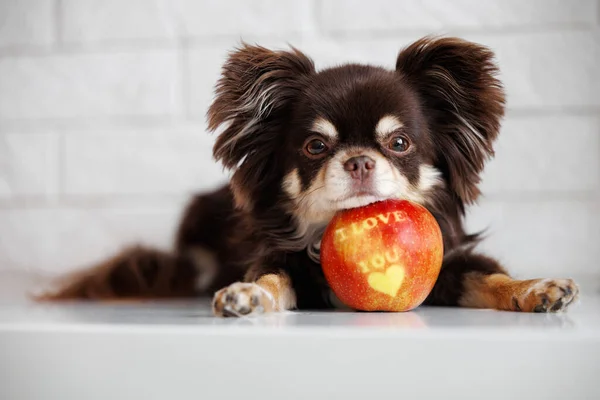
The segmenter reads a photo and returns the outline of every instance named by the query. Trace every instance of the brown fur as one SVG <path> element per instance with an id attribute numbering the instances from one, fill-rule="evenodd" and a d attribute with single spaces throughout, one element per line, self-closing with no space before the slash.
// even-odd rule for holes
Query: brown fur
<path id="1" fill-rule="evenodd" d="M 92 300 L 165 298 L 190 297 L 194 294 L 194 283 L 196 276 L 196 271 L 191 262 L 183 257 L 141 247 L 133 247 L 90 269 L 74 273 L 65 277 L 59 282 L 60 290 L 43 294 L 38 298 L 45 300 L 87 299 Z"/>
<path id="2" fill-rule="evenodd" d="M 464 279 L 464 291 L 462 297 L 458 300 L 459 305 L 466 307 L 485 308 L 491 308 L 510 311 L 537 312 L 560 311 L 567 307 L 578 298 L 578 288 L 571 279 L 553 279 L 515 280 L 504 274 L 483 275 L 475 272 L 469 272 Z"/>
<path id="3" fill-rule="evenodd" d="M 395 67 L 407 76 L 410 83 L 421 95 L 422 100 L 429 113 L 428 119 L 434 128 L 436 147 L 442 151 L 438 155 L 439 161 L 444 167 L 448 181 L 460 199 L 467 203 L 475 202 L 480 193 L 478 186 L 480 180 L 479 175 L 487 158 L 494 154 L 492 144 L 498 135 L 500 127 L 500 120 L 504 113 L 504 93 L 501 83 L 494 77 L 499 70 L 492 61 L 493 53 L 485 47 L 454 38 L 435 40 L 425 38 L 414 43 L 400 53 Z M 475 135 L 465 121 L 481 134 Z M 463 136 L 464 140 L 457 140 L 459 136 Z"/>
<path id="4" fill-rule="evenodd" d="M 275 309 L 279 311 L 292 309 L 295 308 L 296 302 L 295 294 L 293 288 L 291 279 L 284 273 L 280 273 L 276 274 L 269 274 L 263 275 L 255 282 L 273 296 L 275 304 Z"/>
<path id="5" fill-rule="evenodd" d="M 578 291 L 572 281 L 512 281 L 497 261 L 472 251 L 480 238 L 465 231 L 463 223 L 465 207 L 478 199 L 480 175 L 486 160 L 491 157 L 504 112 L 504 94 L 492 52 L 483 46 L 455 38 L 423 38 L 398 53 L 395 71 L 366 65 L 349 64 L 316 72 L 312 61 L 298 50 L 273 51 L 257 46 L 244 45 L 229 55 L 216 88 L 216 97 L 208 112 L 209 129 L 223 128 L 213 147 L 214 157 L 234 173 L 228 186 L 194 198 L 186 210 L 179 229 L 173 255 L 142 248 L 126 252 L 94 269 L 76 276 L 52 298 L 88 298 L 99 299 L 134 296 L 159 297 L 200 294 L 193 283 L 204 270 L 193 255 L 208 249 L 220 265 L 211 285 L 203 293 L 214 295 L 213 307 L 217 315 L 236 316 L 293 307 L 308 309 L 332 307 L 330 294 L 313 247 L 333 213 L 339 209 L 335 188 L 344 187 L 351 205 L 360 206 L 361 197 L 346 187 L 356 186 L 358 173 L 352 179 L 340 168 L 332 174 L 341 157 L 370 155 L 378 164 L 361 183 L 373 197 L 416 199 L 431 211 L 442 229 L 445 256 L 441 274 L 426 304 L 510 309 L 520 311 L 557 311 L 566 307 Z M 388 139 L 374 133 L 378 121 L 390 116 L 402 123 L 392 134 L 410 144 L 406 152 L 398 152 L 390 147 Z M 336 138 L 329 138 L 311 130 L 316 120 L 325 120 L 336 128 Z M 322 141 L 324 154 L 307 155 L 305 144 L 314 138 Z M 382 164 L 394 171 L 386 179 L 394 185 L 385 187 L 385 180 L 374 181 Z M 423 171 L 430 171 L 427 184 L 423 187 Z M 289 191 L 289 177 L 294 177 L 294 191 Z M 382 195 L 380 190 L 393 188 L 393 192 Z M 332 175 L 336 180 L 327 187 Z"/>

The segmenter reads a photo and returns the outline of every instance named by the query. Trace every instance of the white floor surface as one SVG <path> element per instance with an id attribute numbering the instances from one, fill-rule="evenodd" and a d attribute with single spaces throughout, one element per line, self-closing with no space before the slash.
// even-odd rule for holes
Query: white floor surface
<path id="1" fill-rule="evenodd" d="M 59 305 L 33 304 L 8 294 L 17 292 L 2 279 L 5 289 L 0 299 L 0 400 L 54 399 L 58 400 L 113 399 L 282 399 L 374 399 L 379 398 L 420 399 L 600 399 L 600 296 L 595 293 L 584 294 L 579 304 L 565 314 L 526 314 L 481 310 L 425 307 L 406 313 L 296 312 L 240 319 L 216 319 L 211 316 L 208 301 L 103 305 L 82 303 Z"/>

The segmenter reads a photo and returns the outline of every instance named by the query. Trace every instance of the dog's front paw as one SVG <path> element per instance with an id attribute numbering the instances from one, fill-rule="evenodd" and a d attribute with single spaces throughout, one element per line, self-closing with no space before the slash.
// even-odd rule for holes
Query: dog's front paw
<path id="1" fill-rule="evenodd" d="M 213 312 L 215 316 L 224 317 L 240 317 L 255 314 L 260 314 L 273 311 L 275 307 L 273 296 L 262 287 L 254 283 L 248 283 L 236 282 L 222 289 L 215 293 L 212 304 Z"/>
<path id="2" fill-rule="evenodd" d="M 576 283 L 570 279 L 537 279 L 539 280 L 528 281 L 522 295 L 513 298 L 514 307 L 516 311 L 543 313 L 550 312 L 558 312 L 563 311 L 578 298 L 579 289 Z"/>

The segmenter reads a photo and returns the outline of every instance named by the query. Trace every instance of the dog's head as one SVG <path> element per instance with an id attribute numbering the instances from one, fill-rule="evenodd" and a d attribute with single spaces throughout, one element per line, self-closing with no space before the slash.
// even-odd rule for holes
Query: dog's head
<path id="1" fill-rule="evenodd" d="M 504 97 L 491 51 L 479 45 L 454 38 L 424 38 L 401 51 L 394 70 L 362 65 L 346 65 L 316 72 L 312 61 L 299 51 L 277 52 L 260 47 L 244 46 L 229 56 L 217 87 L 217 96 L 208 113 L 210 129 L 225 125 L 215 144 L 214 156 L 234 172 L 231 183 L 237 206 L 248 211 L 267 210 L 275 205 L 282 206 L 298 220 L 309 223 L 326 223 L 337 210 L 365 205 L 375 201 L 393 198 L 412 200 L 426 205 L 442 194 L 453 199 L 460 209 L 477 198 L 479 177 L 485 161 L 493 153 L 492 144 L 497 135 L 504 108 Z"/>

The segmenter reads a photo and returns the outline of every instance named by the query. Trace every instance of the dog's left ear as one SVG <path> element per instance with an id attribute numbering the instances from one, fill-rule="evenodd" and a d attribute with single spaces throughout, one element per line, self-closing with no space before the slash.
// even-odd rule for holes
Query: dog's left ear
<path id="1" fill-rule="evenodd" d="M 430 130 L 437 149 L 437 163 L 449 183 L 450 187 L 464 203 L 473 203 L 480 193 L 478 185 L 485 161 L 494 154 L 492 145 L 498 134 L 500 127 L 500 121 L 504 114 L 504 92 L 500 81 L 496 78 L 497 70 L 492 52 L 483 46 L 456 38 L 440 38 L 436 39 L 425 37 L 401 51 L 397 59 L 396 68 L 417 92 L 424 107 Z"/>

